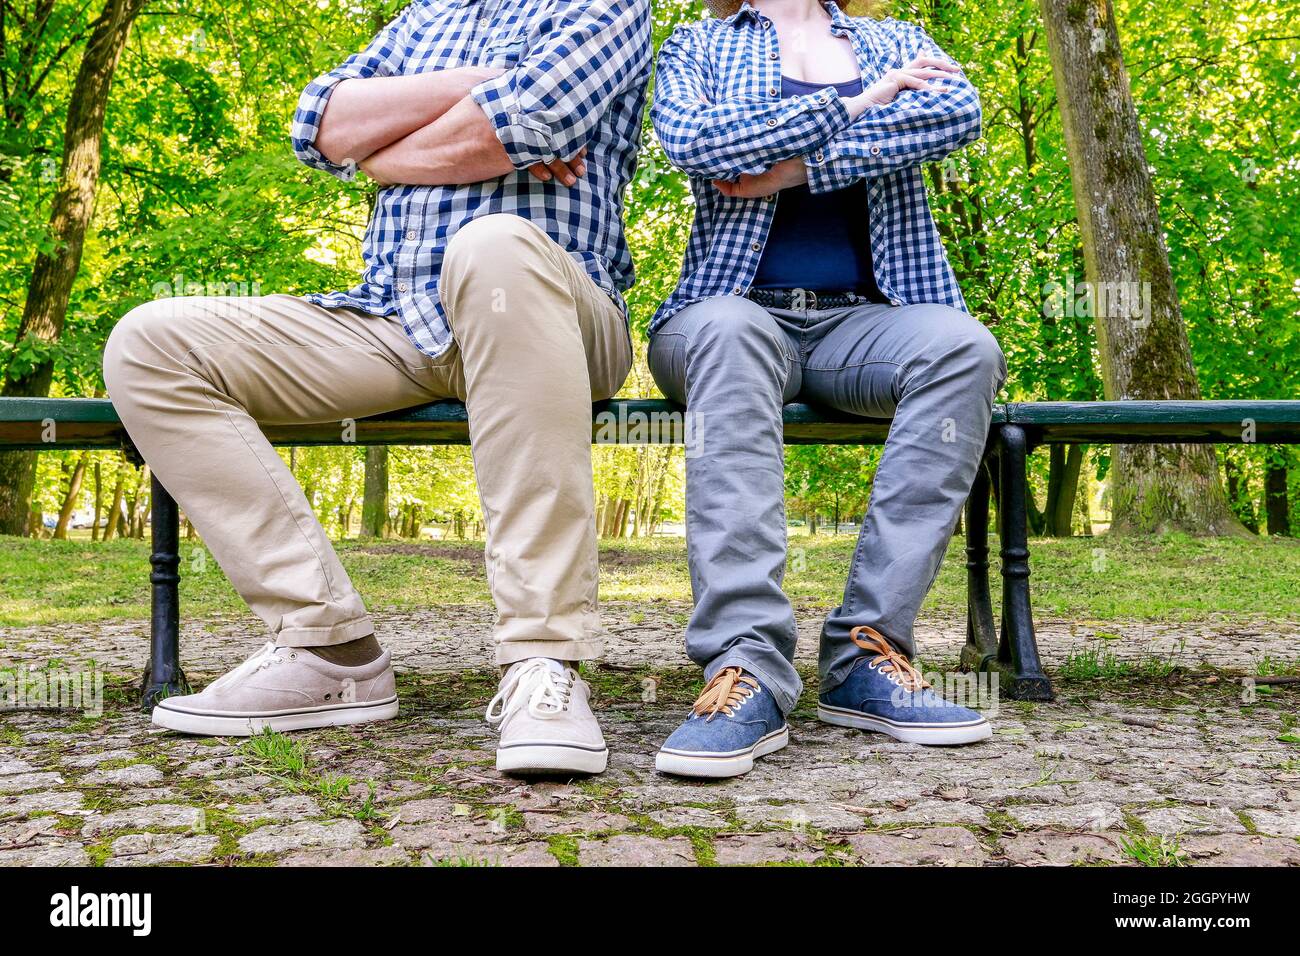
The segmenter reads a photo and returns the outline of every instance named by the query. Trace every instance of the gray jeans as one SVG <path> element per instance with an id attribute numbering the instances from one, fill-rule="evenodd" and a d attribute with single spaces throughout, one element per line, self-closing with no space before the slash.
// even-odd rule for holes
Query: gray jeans
<path id="1" fill-rule="evenodd" d="M 943 305 L 860 305 L 844 309 L 799 311 L 767 309 L 736 295 L 703 300 L 677 313 L 652 336 L 648 362 L 664 395 L 689 407 L 702 440 L 697 454 L 687 458 L 686 494 L 688 558 L 695 605 L 686 633 L 687 652 L 709 678 L 725 666 L 741 666 L 761 679 L 786 713 L 792 709 L 803 687 L 792 663 L 797 634 L 792 606 L 781 588 L 787 553 L 781 405 L 798 398 L 863 416 L 893 418 L 849 571 L 842 604 L 827 616 L 821 637 L 820 680 L 824 691 L 842 682 L 861 651 L 848 638 L 854 626 L 873 626 L 908 656 L 914 654 L 913 625 L 918 609 L 935 577 L 978 468 L 986 442 L 993 400 L 1007 375 L 1003 355 L 993 335 L 971 316 Z"/>

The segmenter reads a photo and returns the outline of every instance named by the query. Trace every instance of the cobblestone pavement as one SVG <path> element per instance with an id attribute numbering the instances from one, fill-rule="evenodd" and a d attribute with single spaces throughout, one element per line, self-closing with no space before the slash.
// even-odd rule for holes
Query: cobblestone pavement
<path id="1" fill-rule="evenodd" d="M 0 864 L 313 864 L 670 865 L 724 864 L 1131 865 L 1150 860 L 1195 865 L 1300 865 L 1300 687 L 1242 688 L 1263 660 L 1295 673 L 1300 625 L 1285 623 L 1164 625 L 1040 622 L 1043 657 L 1058 676 L 1058 701 L 1044 706 L 1001 701 L 991 741 L 961 749 L 928 749 L 819 724 L 812 715 L 817 609 L 801 610 L 801 667 L 810 686 L 792 720 L 792 744 L 742 779 L 719 783 L 682 782 L 653 772 L 653 749 L 675 725 L 695 693 L 697 672 L 684 664 L 679 633 L 688 608 L 675 604 L 617 604 L 605 608 L 612 641 L 606 662 L 588 672 L 611 752 L 610 770 L 600 777 L 519 781 L 493 769 L 493 736 L 480 718 L 495 682 L 486 666 L 488 613 L 480 607 L 444 608 L 425 614 L 380 615 L 381 635 L 397 656 L 404 712 L 393 722 L 254 741 L 188 738 L 154 729 L 136 709 L 134 683 L 145 658 L 144 623 L 127 621 L 0 631 L 0 665 L 78 667 L 95 660 L 108 676 L 102 716 L 27 711 L 0 714 Z M 247 618 L 188 621 L 183 641 L 186 669 L 197 686 L 256 650 L 261 637 Z M 963 639 L 964 622 L 932 619 L 918 634 L 926 666 L 951 666 Z"/>

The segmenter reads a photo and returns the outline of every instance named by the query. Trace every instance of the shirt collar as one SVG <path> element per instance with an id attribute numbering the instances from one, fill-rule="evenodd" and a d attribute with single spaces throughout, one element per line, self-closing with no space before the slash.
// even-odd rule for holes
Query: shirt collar
<path id="1" fill-rule="evenodd" d="M 833 25 L 845 30 L 852 29 L 854 25 L 852 18 L 848 17 L 833 0 L 823 0 L 823 5 L 830 15 Z M 744 0 L 737 12 L 728 17 L 723 21 L 729 25 L 736 26 L 745 20 L 751 19 L 757 22 L 760 18 L 760 14 L 748 0 Z"/>
<path id="2" fill-rule="evenodd" d="M 749 1 L 745 0 L 737 11 L 733 14 L 725 18 L 724 22 L 729 25 L 735 26 L 745 19 L 758 19 L 758 13 Z"/>

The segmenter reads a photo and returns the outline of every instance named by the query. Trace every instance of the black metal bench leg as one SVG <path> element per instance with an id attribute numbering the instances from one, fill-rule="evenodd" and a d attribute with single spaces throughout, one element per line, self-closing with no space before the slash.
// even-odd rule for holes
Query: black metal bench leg
<path id="1" fill-rule="evenodd" d="M 1028 440 L 1023 428 L 1015 425 L 1004 425 L 999 429 L 998 444 L 1000 475 L 1001 560 L 1003 580 L 1002 629 L 998 661 L 1005 692 L 1010 699 L 1045 701 L 1053 699 L 1051 684 L 1041 667 L 1032 618 L 1029 583 L 1028 517 L 1026 500 Z"/>
<path id="2" fill-rule="evenodd" d="M 989 561 L 988 538 L 990 480 L 987 460 L 981 462 L 965 508 L 967 587 L 967 640 L 961 654 L 961 665 L 965 670 L 982 671 L 997 657 L 998 639 L 991 601 L 989 578 Z"/>
<path id="3" fill-rule="evenodd" d="M 177 504 L 155 476 L 152 480 L 151 502 L 152 506 L 151 603 L 151 640 L 149 660 L 142 683 L 142 709 L 149 711 L 161 698 L 190 692 L 180 666 L 179 653 L 179 516 Z"/>

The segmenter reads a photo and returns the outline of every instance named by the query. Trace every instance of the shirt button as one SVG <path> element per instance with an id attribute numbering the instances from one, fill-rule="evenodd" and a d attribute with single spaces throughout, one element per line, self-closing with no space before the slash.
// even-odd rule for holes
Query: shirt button
<path id="1" fill-rule="evenodd" d="M 877 145 L 873 145 L 870 150 L 871 155 L 876 156 L 880 155 L 882 151 L 881 147 Z"/>
<path id="2" fill-rule="evenodd" d="M 767 127 L 775 127 L 777 124 L 777 119 L 768 119 L 766 123 Z"/>
<path id="3" fill-rule="evenodd" d="M 758 242 L 754 242 L 751 247 L 754 252 L 760 252 L 762 249 L 762 245 Z"/>
<path id="4" fill-rule="evenodd" d="M 779 55 L 776 51 L 771 51 L 768 56 L 770 60 L 777 60 Z"/>
<path id="5" fill-rule="evenodd" d="M 815 159 L 817 163 L 822 163 L 824 160 L 824 153 L 822 150 L 818 150 L 815 155 Z"/>
<path id="6" fill-rule="evenodd" d="M 412 229 L 408 229 L 405 235 L 406 239 L 412 241 L 417 238 L 417 234 L 416 230 Z"/>
<path id="7" fill-rule="evenodd" d="M 819 95 L 816 99 L 819 104 L 824 104 L 828 101 L 827 97 L 823 95 Z"/>
<path id="8" fill-rule="evenodd" d="M 769 95 L 774 96 L 774 97 L 779 95 L 779 89 L 776 87 L 772 87 L 768 89 Z"/>
<path id="9" fill-rule="evenodd" d="M 733 290 L 733 294 L 738 295 L 742 294 L 742 288 L 740 287 L 735 287 Z"/>
<path id="10" fill-rule="evenodd" d="M 764 201 L 769 203 L 773 201 L 775 197 L 773 193 L 772 195 L 768 195 L 763 197 Z"/>
<path id="11" fill-rule="evenodd" d="M 404 293 L 408 290 L 408 284 L 405 282 L 399 282 L 397 285 L 397 291 Z"/>
<path id="12" fill-rule="evenodd" d="M 485 29 L 490 26 L 490 20 L 487 18 L 481 18 L 478 22 L 479 27 Z"/>

